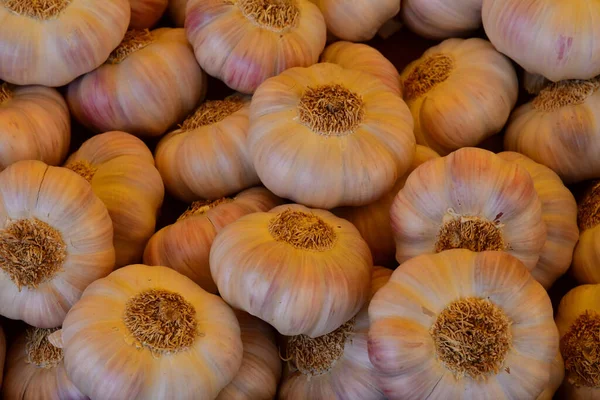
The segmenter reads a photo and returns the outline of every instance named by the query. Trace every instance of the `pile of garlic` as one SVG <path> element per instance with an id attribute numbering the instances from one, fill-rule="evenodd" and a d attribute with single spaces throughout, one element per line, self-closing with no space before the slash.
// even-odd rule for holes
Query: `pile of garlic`
<path id="1" fill-rule="evenodd" d="M 590 0 L 402 0 L 0 0 L 0 235 L 0 397 L 8 399 L 370 400 L 473 399 L 600 399 L 600 120 L 595 102 L 600 99 L 600 50 L 593 26 L 600 5 Z"/>

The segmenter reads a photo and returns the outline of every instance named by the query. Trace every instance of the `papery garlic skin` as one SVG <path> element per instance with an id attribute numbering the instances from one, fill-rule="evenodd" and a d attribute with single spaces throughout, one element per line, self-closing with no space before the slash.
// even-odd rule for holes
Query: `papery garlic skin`
<path id="1" fill-rule="evenodd" d="M 161 28 L 151 31 L 129 31 L 124 43 L 113 52 L 109 61 L 97 69 L 81 77 L 69 85 L 67 92 L 67 100 L 73 116 L 88 128 L 98 132 L 104 132 L 116 130 L 130 133 L 142 137 L 151 137 L 161 135 L 195 108 L 204 97 L 206 90 L 206 76 L 196 61 L 183 29 Z M 134 50 L 129 52 L 128 47 Z"/>
<path id="2" fill-rule="evenodd" d="M 168 0 L 168 13 L 170 17 L 173 22 L 175 27 L 180 27 L 180 28 L 184 27 L 186 15 L 186 11 L 188 0 Z"/>
<path id="3" fill-rule="evenodd" d="M 368 308 L 368 302 L 353 319 L 352 331 L 343 343 L 338 343 L 337 339 L 330 339 L 331 346 L 341 345 L 342 351 L 341 357 L 334 361 L 329 370 L 319 375 L 305 374 L 295 366 L 296 359 L 292 358 L 287 365 L 279 392 L 279 399 L 284 400 L 324 399 L 339 400 L 351 399 L 372 400 L 384 400 L 385 397 L 378 385 L 376 373 L 369 359 L 367 346 L 369 325 Z M 393 271 L 385 268 L 376 266 L 373 270 L 371 285 L 371 297 L 382 287 L 387 283 Z M 306 349 L 307 353 L 312 349 Z"/>
<path id="4" fill-rule="evenodd" d="M 600 178 L 600 157 L 596 156 L 600 153 L 600 116 L 597 111 L 600 106 L 600 79 L 596 78 L 588 81 L 564 81 L 552 84 L 542 89 L 536 98 L 514 110 L 507 125 L 504 140 L 505 149 L 522 153 L 539 163 L 546 165 L 558 174 L 565 183 L 573 183 L 591 179 Z"/>
<path id="5" fill-rule="evenodd" d="M 556 393 L 563 381 L 565 374 L 564 363 L 561 355 L 560 350 L 552 363 L 550 377 L 548 385 L 540 395 L 535 400 L 553 400 Z"/>
<path id="6" fill-rule="evenodd" d="M 332 63 L 320 63 L 307 68 L 293 68 L 263 83 L 254 95 L 250 107 L 250 130 L 248 136 L 248 148 L 258 175 L 265 186 L 277 195 L 311 207 L 327 209 L 343 206 L 360 206 L 372 203 L 390 191 L 397 179 L 403 175 L 409 167 L 415 152 L 415 141 L 411 115 L 404 101 L 379 79 L 364 72 L 346 69 Z"/>
<path id="7" fill-rule="evenodd" d="M 547 229 L 547 236 L 545 244 L 541 251 L 539 260 L 536 266 L 531 272 L 535 279 L 542 284 L 548 290 L 555 281 L 569 269 L 573 256 L 574 249 L 579 237 L 579 230 L 577 224 L 577 206 L 574 196 L 555 173 L 547 167 L 537 163 L 523 155 L 513 152 L 503 152 L 498 154 L 502 158 L 507 161 L 514 162 L 525 168 L 532 178 L 536 192 L 542 204 L 542 217 Z"/>
<path id="8" fill-rule="evenodd" d="M 268 212 L 253 213 L 240 218 L 220 231 L 213 243 L 210 252 L 210 269 L 220 294 L 232 307 L 243 310 L 265 321 L 277 329 L 279 333 L 290 336 L 300 334 L 315 337 L 330 333 L 357 313 L 368 298 L 372 263 L 372 258 L 367 244 L 353 225 L 347 221 L 336 217 L 328 211 L 308 208 L 297 204 L 277 206 Z"/>
<path id="9" fill-rule="evenodd" d="M 99 400 L 169 398 L 176 394 L 178 399 L 210 400 L 215 398 L 222 389 L 234 378 L 242 363 L 242 344 L 239 324 L 233 312 L 223 300 L 204 291 L 190 280 L 172 269 L 158 266 L 130 265 L 115 271 L 106 278 L 98 280 L 88 287 L 79 302 L 71 309 L 63 324 L 64 362 L 68 375 L 82 392 L 91 398 Z M 161 350 L 152 343 L 140 342 L 139 334 L 151 338 L 143 325 L 136 326 L 134 335 L 126 318 L 142 300 L 153 293 L 161 303 L 151 303 L 147 320 L 150 325 L 166 328 L 161 316 L 159 304 L 167 308 L 166 318 L 176 318 L 177 324 L 173 334 L 185 333 L 181 337 L 185 346 L 178 344 L 164 334 L 152 338 L 154 343 L 162 341 L 168 350 Z M 183 307 L 175 308 L 179 302 Z"/>
<path id="10" fill-rule="evenodd" d="M 160 175 L 154 165 L 154 160 L 151 152 L 145 144 L 138 138 L 125 132 L 113 131 L 94 136 L 88 140 L 65 161 L 65 167 L 73 169 L 88 179 L 96 196 L 105 204 L 113 223 L 114 233 L 114 243 L 116 258 L 115 267 L 119 267 L 141 261 L 143 252 L 149 238 L 154 234 L 157 216 L 164 199 L 164 187 Z"/>
<path id="11" fill-rule="evenodd" d="M 395 198 L 390 211 L 392 228 L 396 242 L 396 258 L 399 264 L 421 254 L 439 253 L 452 248 L 465 248 L 475 251 L 495 250 L 506 251 L 520 260 L 531 270 L 535 268 L 547 237 L 547 229 L 543 219 L 542 204 L 536 192 L 533 180 L 526 169 L 515 163 L 508 162 L 489 151 L 476 148 L 464 148 L 444 157 L 432 160 L 416 168 L 408 177 L 404 186 Z"/>
<path id="12" fill-rule="evenodd" d="M 191 202 L 200 198 L 214 200 L 231 195 L 253 186 L 259 185 L 260 181 L 253 166 L 246 144 L 249 127 L 249 115 L 250 99 L 232 95 L 224 100 L 209 100 L 199 106 L 183 123 L 179 128 L 163 137 L 156 147 L 156 163 L 168 191 L 181 200 Z"/>
<path id="13" fill-rule="evenodd" d="M 49 165 L 59 165 L 67 155 L 71 137 L 71 124 L 69 112 L 66 102 L 57 90 L 41 86 L 14 86 L 4 82 L 0 88 L 0 171 L 17 161 L 24 160 L 39 160 Z"/>
<path id="14" fill-rule="evenodd" d="M 424 52 L 421 58 L 411 63 L 405 68 L 400 77 L 403 87 L 404 98 L 411 111 L 415 124 L 414 132 L 418 143 L 430 147 L 442 156 L 460 148 L 474 146 L 502 130 L 518 98 L 518 79 L 514 68 L 508 58 L 496 51 L 490 42 L 477 38 L 469 39 L 448 39 Z"/>
<path id="15" fill-rule="evenodd" d="M 317 7 L 308 0 L 237 0 L 233 1 L 213 0 L 190 0 L 187 5 L 185 27 L 188 39 L 192 45 L 199 64 L 210 75 L 219 79 L 232 89 L 244 93 L 253 93 L 263 81 L 293 67 L 307 67 L 317 62 L 326 42 L 326 28 L 323 16 Z"/>
<path id="16" fill-rule="evenodd" d="M 337 64 L 347 69 L 353 69 L 369 73 L 379 78 L 392 90 L 397 94 L 402 96 L 402 90 L 399 80 L 399 74 L 395 66 L 382 54 L 376 49 L 365 44 L 342 41 L 338 41 L 327 46 L 321 55 L 320 61 Z"/>
<path id="17" fill-rule="evenodd" d="M 600 264 L 600 216 L 598 204 L 600 201 L 600 181 L 593 181 L 584 193 L 578 205 L 578 222 L 580 230 L 579 240 L 575 248 L 572 267 L 570 272 L 575 279 L 580 283 L 596 284 L 600 282 L 600 271 L 598 267 Z"/>
<path id="18" fill-rule="evenodd" d="M 61 238 L 50 241 L 55 248 L 36 248 L 35 254 L 63 261 L 51 266 L 45 261 L 41 267 L 27 268 L 35 272 L 34 278 L 5 259 L 0 266 L 4 270 L 0 275 L 0 315 L 13 319 L 19 319 L 33 326 L 47 329 L 60 326 L 67 312 L 79 298 L 86 287 L 92 282 L 109 274 L 115 263 L 112 222 L 105 206 L 94 194 L 89 184 L 82 178 L 66 168 L 48 166 L 40 161 L 19 161 L 5 169 L 0 175 L 0 239 L 0 254 L 13 254 L 16 250 L 4 241 L 11 237 L 10 243 L 31 251 L 31 237 L 13 242 L 12 238 L 18 238 L 17 226 L 22 232 L 37 231 L 31 235 L 35 241 L 47 239 L 49 231 Z M 30 255 L 26 251 L 17 257 L 20 263 L 28 262 L 24 254 Z M 5 272 L 12 267 L 14 278 Z M 22 226 L 25 222 L 29 223 L 33 228 Z"/>
<path id="19" fill-rule="evenodd" d="M 282 365 L 277 344 L 277 339 L 274 329 L 265 322 L 242 311 L 234 310 L 240 325 L 243 350 L 242 364 L 238 372 L 231 382 L 219 393 L 215 400 L 264 400 L 274 399 L 277 392 L 277 387 L 281 377 Z"/>
<path id="20" fill-rule="evenodd" d="M 28 355 L 27 348 L 29 344 L 27 335 L 23 332 L 11 346 L 7 355 L 6 374 L 5 384 L 3 388 L 3 398 L 10 399 L 35 400 L 88 400 L 88 397 L 82 394 L 71 381 L 67 375 L 62 357 L 60 361 L 55 361 L 49 365 L 37 365 Z"/>
<path id="21" fill-rule="evenodd" d="M 551 365 L 558 350 L 558 334 L 554 321 L 551 301 L 543 287 L 535 281 L 522 263 L 508 254 L 496 251 L 477 253 L 458 249 L 437 254 L 416 257 L 406 262 L 393 272 L 389 282 L 375 294 L 369 307 L 369 358 L 380 375 L 380 386 L 389 400 L 426 398 L 453 399 L 535 399 L 549 383 Z M 447 315 L 449 307 L 453 304 L 464 304 L 469 301 L 477 306 L 484 304 L 490 307 L 509 324 L 483 338 L 499 353 L 488 352 L 463 364 L 447 364 L 449 360 L 441 355 L 437 340 L 435 328 L 446 324 L 449 328 L 478 317 L 477 309 L 473 307 L 473 313 Z M 455 354 L 458 360 L 464 360 L 476 342 L 458 339 Z M 479 326 L 474 324 L 470 334 L 479 336 Z M 467 367 L 477 368 L 477 374 L 471 370 L 458 374 Z M 505 348 L 497 344 L 507 339 L 509 344 Z M 489 319 L 489 324 L 499 326 L 497 320 Z M 481 370 L 479 363 L 489 363 Z M 442 313 L 448 319 L 440 321 Z"/>
<path id="22" fill-rule="evenodd" d="M 421 36 L 431 39 L 443 39 L 467 36 L 481 26 L 482 22 L 481 18 L 482 0 L 403 0 L 401 10 L 402 21 L 411 30 Z"/>
<path id="23" fill-rule="evenodd" d="M 314 3 L 318 5 L 325 19 L 329 31 L 336 37 L 340 39 L 355 42 L 367 41 L 373 38 L 377 32 L 386 22 L 394 17 L 399 12 L 401 1 L 393 0 L 310 0 Z"/>
<path id="24" fill-rule="evenodd" d="M 198 207 L 193 203 L 190 209 L 179 218 L 176 222 L 161 229 L 152 236 L 146 246 L 144 253 L 144 263 L 148 265 L 160 265 L 172 268 L 191 279 L 206 291 L 216 294 L 218 290 L 210 272 L 209 257 L 210 249 L 217 234 L 229 224 L 245 215 L 257 212 L 266 212 L 278 205 L 282 204 L 282 200 L 262 187 L 255 187 L 237 194 L 235 198 L 218 200 L 214 202 L 198 202 Z"/>
<path id="25" fill-rule="evenodd" d="M 129 0 L 131 7 L 131 15 L 130 28 L 141 29 L 154 27 L 153 26 L 158 22 L 168 6 L 169 0 Z"/>
<path id="26" fill-rule="evenodd" d="M 511 58 L 528 72 L 539 74 L 555 82 L 566 79 L 590 79 L 600 74 L 600 43 L 595 39 L 599 33 L 595 21 L 591 17 L 600 14 L 600 4 L 590 0 L 573 0 L 566 2 L 543 0 L 483 0 L 482 17 L 486 35 L 498 50 Z"/>
<path id="27" fill-rule="evenodd" d="M 81 75 L 91 71 L 101 65 L 122 40 L 130 20 L 130 5 L 128 0 L 108 0 L 100 2 L 93 0 L 80 0 L 44 2 L 6 0 L 0 7 L 0 79 L 17 85 L 40 85 L 54 87 L 63 86 Z M 13 12 L 21 8 L 21 13 Z"/>
<path id="28" fill-rule="evenodd" d="M 434 158 L 439 158 L 439 155 L 429 148 L 417 144 L 416 149 L 416 153 L 411 166 L 408 170 L 402 177 L 398 179 L 391 191 L 375 202 L 365 206 L 359 207 L 342 207 L 333 209 L 332 213 L 351 222 L 359 231 L 368 244 L 373 256 L 374 264 L 379 265 L 390 265 L 395 263 L 396 246 L 390 221 L 390 209 L 397 194 L 401 190 L 410 174 L 420 165 Z"/>

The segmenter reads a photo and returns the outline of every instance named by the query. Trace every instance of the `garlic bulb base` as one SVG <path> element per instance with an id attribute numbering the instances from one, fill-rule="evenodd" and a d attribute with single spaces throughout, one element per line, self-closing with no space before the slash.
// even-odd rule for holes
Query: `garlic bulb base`
<path id="1" fill-rule="evenodd" d="M 532 102 L 534 109 L 545 112 L 552 112 L 566 106 L 577 105 L 583 104 L 587 98 L 597 91 L 600 87 L 600 78 L 586 81 L 580 80 L 570 80 L 554 83 L 541 90 L 538 96 Z"/>
<path id="2" fill-rule="evenodd" d="M 2 2 L 2 6 L 8 9 L 14 13 L 23 16 L 33 18 L 40 20 L 50 20 L 55 18 L 61 14 L 70 4 L 73 0 L 57 0 L 35 1 L 13 0 L 6 0 Z"/>
<path id="3" fill-rule="evenodd" d="M 149 45 L 154 42 L 151 32 L 147 29 L 129 29 L 126 33 L 122 41 L 117 48 L 115 48 L 108 58 L 107 61 L 108 64 L 118 64 L 122 62 L 131 54 Z"/>
<path id="4" fill-rule="evenodd" d="M 451 74 L 454 69 L 454 60 L 448 54 L 438 54 L 430 56 L 414 68 L 412 72 L 408 75 L 404 81 L 405 98 L 409 100 L 415 99 L 422 96 L 439 84 L 445 81 Z"/>
<path id="5" fill-rule="evenodd" d="M 29 328 L 26 332 L 26 345 L 27 363 L 36 365 L 37 367 L 49 369 L 57 366 L 63 361 L 63 353 L 61 349 L 54 346 L 47 338 L 60 328 L 52 328 L 48 329 L 38 328 Z"/>
<path id="6" fill-rule="evenodd" d="M 475 297 L 468 297 L 450 303 L 439 315 L 429 331 L 434 341 L 437 357 L 457 378 L 468 376 L 474 379 L 480 378 L 492 373 L 498 373 L 503 364 L 512 342 L 512 336 L 510 330 L 511 322 L 501 308 L 489 300 Z"/>
<path id="7" fill-rule="evenodd" d="M 78 174 L 79 176 L 83 177 L 86 181 L 91 182 L 93 177 L 97 171 L 97 168 L 93 166 L 88 162 L 84 160 L 76 160 L 78 161 L 71 162 L 64 166 L 67 168 Z"/>
<path id="8" fill-rule="evenodd" d="M 495 250 L 502 251 L 506 248 L 498 220 L 493 222 L 483 218 L 474 216 L 460 215 L 451 212 L 444 217 L 445 221 L 440 231 L 435 247 L 437 253 L 447 250 L 461 248 L 477 252 L 489 250 Z"/>
<path id="9" fill-rule="evenodd" d="M 232 198 L 222 198 L 214 201 L 208 200 L 201 200 L 193 202 L 187 210 L 178 217 L 177 222 L 182 220 L 190 217 L 204 214 L 211 209 L 223 204 L 229 203 L 235 200 Z"/>
<path id="10" fill-rule="evenodd" d="M 600 224 L 600 181 L 596 181 L 588 190 L 578 207 L 578 211 L 577 220 L 579 227 L 582 231 L 593 228 Z"/>
<path id="11" fill-rule="evenodd" d="M 225 100 L 217 100 L 207 101 L 200 105 L 194 113 L 190 117 L 186 118 L 181 127 L 182 132 L 192 131 L 201 127 L 217 123 L 243 108 L 245 104 L 244 97 L 235 95 L 227 97 Z"/>
<path id="12" fill-rule="evenodd" d="M 332 226 L 316 215 L 300 211 L 295 211 L 291 209 L 287 209 L 273 217 L 270 221 L 268 227 L 268 231 L 275 240 L 285 242 L 298 249 L 319 251 L 323 251 L 332 249 L 335 243 L 337 236 Z"/>
<path id="13" fill-rule="evenodd" d="M 560 345 L 561 353 L 564 359 L 565 368 L 567 373 L 566 378 L 571 385 L 600 388 L 600 372 L 598 368 L 600 361 L 600 339 L 597 334 L 600 330 L 600 314 L 590 310 L 582 314 L 574 321 L 565 335 L 561 338 Z"/>
<path id="14" fill-rule="evenodd" d="M 60 271 L 67 256 L 66 249 L 67 247 L 59 231 L 48 224 L 35 218 L 18 220 L 10 223 L 0 233 L 0 267 L 10 278 L 20 291 L 24 287 L 34 289 L 46 281 L 51 279 Z"/>
<path id="15" fill-rule="evenodd" d="M 299 9 L 293 0 L 239 0 L 236 2 L 229 0 L 225 2 L 236 3 L 243 15 L 249 20 L 260 27 L 275 32 L 281 32 L 285 30 L 296 26 L 300 15 Z"/>

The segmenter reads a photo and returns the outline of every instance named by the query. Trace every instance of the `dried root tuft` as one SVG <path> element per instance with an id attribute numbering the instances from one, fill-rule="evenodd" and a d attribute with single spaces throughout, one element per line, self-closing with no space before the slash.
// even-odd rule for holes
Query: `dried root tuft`
<path id="1" fill-rule="evenodd" d="M 231 198 L 222 198 L 214 201 L 208 200 L 202 200 L 193 202 L 189 208 L 176 220 L 179 221 L 193 216 L 205 214 L 207 212 L 211 209 L 223 204 L 229 203 L 235 201 Z"/>
<path id="2" fill-rule="evenodd" d="M 560 108 L 571 105 L 578 105 L 584 103 L 587 98 L 597 91 L 600 87 L 600 78 L 595 78 L 591 80 L 567 80 L 553 83 L 542 89 L 538 95 L 533 101 L 533 106 L 536 110 L 549 112 L 554 111 Z"/>
<path id="3" fill-rule="evenodd" d="M 330 250 L 334 245 L 337 238 L 336 232 L 329 224 L 314 214 L 288 209 L 274 216 L 270 221 L 268 229 L 271 235 L 275 240 L 285 242 L 298 249 L 320 251 Z"/>
<path id="4" fill-rule="evenodd" d="M 37 366 L 38 367 L 48 369 L 56 367 L 63 359 L 63 353 L 62 349 L 56 347 L 49 342 L 48 336 L 58 330 L 59 328 L 46 329 L 38 328 L 29 328 L 26 332 L 26 362 Z"/>
<path id="5" fill-rule="evenodd" d="M 236 2 L 244 16 L 257 25 L 263 28 L 277 32 L 280 32 L 296 26 L 300 16 L 300 11 L 295 0 L 240 0 L 234 1 L 228 0 L 231 2 Z"/>
<path id="6" fill-rule="evenodd" d="M 420 64 L 416 65 L 410 74 L 404 81 L 404 91 L 406 100 L 412 100 L 420 97 L 428 92 L 438 85 L 446 80 L 454 69 L 454 61 L 450 56 L 443 54 L 436 54 L 425 59 Z"/>
<path id="7" fill-rule="evenodd" d="M 154 41 L 152 34 L 148 29 L 132 29 L 127 31 L 122 41 L 119 45 L 110 55 L 107 61 L 108 64 L 118 64 L 124 61 L 128 56 L 137 51 L 140 50 L 149 45 Z"/>
<path id="8" fill-rule="evenodd" d="M 579 316 L 571 326 L 568 332 L 562 338 L 560 344 L 560 348 L 564 361 L 567 379 L 572 384 L 579 386 L 583 386 L 596 388 L 600 388 L 600 315 L 592 311 L 587 311 Z"/>

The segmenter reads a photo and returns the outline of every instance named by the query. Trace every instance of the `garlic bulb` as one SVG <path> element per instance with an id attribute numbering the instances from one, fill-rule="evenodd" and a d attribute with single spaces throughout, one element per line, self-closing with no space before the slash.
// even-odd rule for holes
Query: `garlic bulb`
<path id="1" fill-rule="evenodd" d="M 535 95 L 539 94 L 541 90 L 553 83 L 542 76 L 537 74 L 533 74 L 526 71 L 523 71 L 523 85 L 525 89 L 529 94 L 533 94 Z"/>
<path id="2" fill-rule="evenodd" d="M 505 149 L 522 153 L 539 163 L 546 165 L 557 173 L 565 182 L 570 183 L 591 179 L 600 178 L 600 157 L 597 156 L 600 151 L 600 119 L 597 115 L 597 110 L 600 104 L 600 77 L 587 81 L 570 80 L 552 84 L 543 89 L 534 100 L 521 106 L 514 111 L 506 128 L 504 143 Z"/>
<path id="3" fill-rule="evenodd" d="M 244 312 L 238 310 L 234 312 L 240 325 L 243 348 L 242 364 L 238 372 L 231 382 L 219 393 L 215 400 L 269 400 L 274 398 L 281 375 L 282 366 L 276 341 L 275 331 L 266 323 Z"/>
<path id="4" fill-rule="evenodd" d="M 326 47 L 319 61 L 337 64 L 346 69 L 353 69 L 369 73 L 377 77 L 392 90 L 397 94 L 402 96 L 401 86 L 399 80 L 399 74 L 395 66 L 376 49 L 365 44 L 339 41 Z"/>
<path id="5" fill-rule="evenodd" d="M 168 0 L 168 12 L 170 16 L 172 21 L 176 27 L 184 27 L 185 20 L 186 16 L 186 9 L 188 0 Z"/>
<path id="6" fill-rule="evenodd" d="M 160 28 L 152 31 L 144 30 L 129 30 L 121 43 L 113 52 L 106 63 L 97 69 L 81 77 L 69 85 L 67 93 L 67 101 L 74 116 L 83 124 L 89 128 L 99 132 L 105 132 L 115 130 L 123 131 L 139 136 L 159 136 L 193 110 L 203 98 L 206 91 L 206 76 L 196 62 L 191 47 L 188 43 L 183 29 Z"/>
<path id="7" fill-rule="evenodd" d="M 563 359 L 559 351 L 553 361 L 551 367 L 550 375 L 550 379 L 548 384 L 544 390 L 535 400 L 553 400 L 555 394 L 561 385 L 563 381 L 565 374 L 564 364 Z"/>
<path id="8" fill-rule="evenodd" d="M 392 227 L 396 242 L 396 259 L 400 263 L 423 253 L 436 253 L 458 248 L 474 251 L 494 250 L 507 252 L 519 259 L 531 270 L 535 267 L 547 237 L 547 229 L 543 219 L 542 204 L 536 192 L 533 180 L 526 169 L 516 163 L 508 162 L 491 152 L 475 148 L 463 148 L 445 157 L 432 160 L 416 168 L 408 177 L 404 186 L 395 198 L 390 211 Z"/>
<path id="9" fill-rule="evenodd" d="M 67 84 L 79 76 L 96 68 L 102 64 L 122 40 L 130 20 L 130 5 L 128 0 L 107 0 L 100 2 L 93 0 L 47 0 L 41 1 L 3 0 L 0 11 L 0 79 L 17 85 L 40 85 L 56 87 Z"/>
<path id="10" fill-rule="evenodd" d="M 575 248 L 572 267 L 570 271 L 577 281 L 581 283 L 600 283 L 600 271 L 599 267 L 600 263 L 600 181 L 594 181 L 586 190 L 578 206 L 578 222 L 580 230 L 579 240 Z"/>
<path id="11" fill-rule="evenodd" d="M 278 205 L 282 204 L 282 200 L 275 196 L 267 190 L 261 187 L 256 187 L 244 191 L 238 194 L 233 198 L 224 198 L 214 201 L 196 201 L 180 216 L 176 222 L 161 229 L 152 236 L 148 242 L 144 252 L 144 263 L 148 265 L 160 265 L 172 268 L 191 279 L 205 290 L 211 293 L 217 293 L 217 287 L 211 275 L 209 263 L 209 254 L 211 246 L 217 234 L 226 226 L 244 215 L 256 212 L 266 212 Z"/>
<path id="12" fill-rule="evenodd" d="M 249 127 L 249 111 L 250 99 L 234 95 L 222 100 L 208 100 L 184 121 L 180 128 L 163 137 L 156 148 L 156 163 L 169 193 L 189 203 L 199 198 L 213 200 L 236 193 L 244 189 L 261 184 L 248 154 L 246 140 Z"/>
<path id="13" fill-rule="evenodd" d="M 431 159 L 440 157 L 432 150 L 423 146 L 417 145 L 415 155 L 412 164 L 403 177 L 399 178 L 391 191 L 375 202 L 365 206 L 357 207 L 342 207 L 331 210 L 335 215 L 349 221 L 358 229 L 362 236 L 368 244 L 372 254 L 375 265 L 388 265 L 395 262 L 396 244 L 394 240 L 393 233 L 390 222 L 390 208 L 397 194 L 404 185 L 409 174 L 420 165 Z"/>
<path id="14" fill-rule="evenodd" d="M 115 271 L 107 277 L 96 281 L 86 289 L 82 297 L 66 316 L 62 330 L 64 361 L 68 376 L 83 393 L 95 400 L 132 399 L 168 399 L 176 393 L 177 399 L 212 400 L 234 378 L 242 363 L 242 344 L 239 324 L 232 310 L 218 297 L 204 291 L 190 280 L 172 269 L 158 266 L 130 265 Z"/>
<path id="15" fill-rule="evenodd" d="M 5 361 L 6 351 L 6 340 L 5 336 L 4 331 L 0 325 L 0 389 L 2 388 L 3 378 L 3 374 Z"/>
<path id="16" fill-rule="evenodd" d="M 324 19 L 317 7 L 308 0 L 189 0 L 186 11 L 186 32 L 200 66 L 210 75 L 219 79 L 231 88 L 243 93 L 253 93 L 263 81 L 293 67 L 307 67 L 317 62 L 326 42 L 326 28 Z"/>
<path id="17" fill-rule="evenodd" d="M 7 358 L 5 385 L 3 387 L 3 394 L 5 399 L 38 400 L 89 400 L 74 385 L 68 377 L 64 366 L 62 349 L 55 347 L 48 339 L 49 335 L 53 334 L 57 329 L 28 328 L 11 346 Z"/>
<path id="18" fill-rule="evenodd" d="M 412 113 L 415 123 L 415 134 L 417 143 L 430 147 L 441 155 L 445 155 L 459 148 L 474 146 L 500 131 L 507 121 L 518 97 L 518 82 L 516 73 L 510 61 L 504 56 L 496 51 L 488 41 L 476 38 L 470 39 L 449 39 L 429 49 L 417 60 L 409 64 L 401 74 L 404 97 Z"/>
<path id="19" fill-rule="evenodd" d="M 155 231 L 156 218 L 164 198 L 164 187 L 160 175 L 154 165 L 154 160 L 151 152 L 141 140 L 125 132 L 113 131 L 94 136 L 88 140 L 66 160 L 66 167 L 78 173 L 90 183 L 95 194 L 105 205 L 113 223 L 116 260 L 116 267 L 121 267 L 141 260 L 146 243 Z"/>
<path id="20" fill-rule="evenodd" d="M 67 312 L 78 299 L 88 284 L 110 273 L 114 265 L 113 230 L 110 217 L 105 206 L 94 194 L 89 184 L 75 173 L 65 168 L 48 166 L 40 161 L 19 161 L 0 172 L 0 271 L 0 315 L 13 319 L 20 319 L 35 327 L 48 328 L 60 326 Z"/>
<path id="21" fill-rule="evenodd" d="M 572 194 L 564 185 L 558 176 L 550 169 L 518 153 L 510 152 L 503 152 L 498 155 L 504 160 L 516 163 L 526 169 L 533 180 L 535 190 L 541 202 L 542 212 L 542 218 L 547 229 L 546 241 L 541 251 L 539 260 L 536 266 L 531 272 L 535 279 L 548 290 L 554 282 L 569 269 L 573 256 L 573 251 L 579 237 L 579 230 L 577 224 L 577 204 Z"/>
<path id="22" fill-rule="evenodd" d="M 331 333 L 315 338 L 302 335 L 287 338 L 286 351 L 288 366 L 281 384 L 279 400 L 304 400 L 309 399 L 320 400 L 324 399 L 333 400 L 337 399 L 384 400 L 384 396 L 378 385 L 375 371 L 369 359 L 367 346 L 369 323 L 368 302 L 355 316 Z M 373 267 L 370 298 L 386 284 L 392 274 L 391 270 L 380 267 Z"/>
<path id="23" fill-rule="evenodd" d="M 596 399 L 600 393 L 600 369 L 598 359 L 600 344 L 598 333 L 600 326 L 600 284 L 578 286 L 568 292 L 561 300 L 556 317 L 556 322 L 560 336 L 560 350 L 564 360 L 565 372 L 565 378 L 561 390 L 562 398 L 571 400 Z"/>
<path id="24" fill-rule="evenodd" d="M 282 334 L 289 336 L 303 334 L 313 338 L 332 332 L 357 313 L 368 299 L 372 266 L 372 258 L 367 244 L 353 225 L 347 221 L 336 217 L 328 211 L 312 209 L 299 205 L 283 205 L 274 208 L 270 211 L 253 213 L 240 218 L 220 231 L 214 241 L 210 253 L 210 267 L 213 278 L 223 299 L 234 308 L 243 310 L 269 323 Z"/>
<path id="25" fill-rule="evenodd" d="M 508 56 L 529 72 L 539 74 L 553 81 L 568 79 L 589 79 L 600 74 L 600 44 L 595 38 L 597 37 L 596 24 L 593 17 L 600 14 L 600 3 L 588 0 L 573 0 L 566 2 L 546 0 L 483 0 L 482 17 L 486 35 L 497 49 Z"/>
<path id="26" fill-rule="evenodd" d="M 308 68 L 293 68 L 265 82 L 254 94 L 250 108 L 250 130 L 248 136 L 249 150 L 258 175 L 265 186 L 277 195 L 311 207 L 327 209 L 342 206 L 359 206 L 372 203 L 390 191 L 396 180 L 406 172 L 415 154 L 415 141 L 413 133 L 413 122 L 408 109 L 402 99 L 378 79 L 364 72 L 344 69 L 332 63 L 320 63 Z"/>
<path id="27" fill-rule="evenodd" d="M 504 252 L 490 251 L 479 253 L 458 249 L 432 255 L 423 255 L 407 261 L 394 271 L 388 283 L 374 295 L 368 310 L 371 325 L 368 332 L 369 357 L 380 377 L 379 381 L 382 390 L 389 399 L 535 399 L 548 386 L 552 362 L 558 352 L 558 338 L 551 301 L 543 287 L 533 279 L 525 266 L 515 258 Z"/>
<path id="28" fill-rule="evenodd" d="M 482 23 L 481 16 L 482 0 L 403 0 L 401 10 L 402 20 L 408 28 L 421 36 L 432 39 L 443 39 L 467 36 L 480 27 Z"/>
<path id="29" fill-rule="evenodd" d="M 16 86 L 3 82 L 0 86 L 0 171 L 19 160 L 39 160 L 50 165 L 58 165 L 63 161 L 68 152 L 71 135 L 71 126 L 69 112 L 67 105 L 60 93 L 54 89 L 41 86 Z"/>
<path id="30" fill-rule="evenodd" d="M 373 38 L 377 32 L 386 22 L 394 17 L 400 11 L 400 1 L 395 0 L 311 0 L 313 3 L 317 4 L 322 12 L 326 22 L 328 30 L 336 37 L 340 39 L 355 42 L 367 41 Z"/>
<path id="31" fill-rule="evenodd" d="M 138 29 L 151 28 L 157 23 L 167 8 L 169 0 L 129 0 L 131 5 L 131 15 L 130 28 Z"/>

